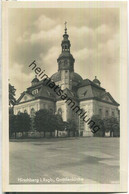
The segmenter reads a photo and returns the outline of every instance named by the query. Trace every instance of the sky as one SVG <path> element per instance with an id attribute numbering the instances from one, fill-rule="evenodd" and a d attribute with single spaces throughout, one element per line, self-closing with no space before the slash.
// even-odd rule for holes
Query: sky
<path id="1" fill-rule="evenodd" d="M 49 77 L 56 72 L 58 68 L 57 59 L 61 52 L 61 42 L 63 38 L 64 30 L 64 22 L 67 21 L 67 30 L 71 44 L 71 53 L 75 59 L 74 70 L 81 75 L 83 79 L 87 79 L 93 80 L 95 76 L 100 80 L 101 86 L 108 91 L 119 104 L 120 100 L 120 33 L 119 12 L 119 8 L 59 8 L 11 8 L 9 12 L 9 81 L 16 89 L 16 98 L 31 85 L 31 81 L 35 76 L 34 72 L 28 67 L 35 59 L 37 66 L 41 67 Z"/>

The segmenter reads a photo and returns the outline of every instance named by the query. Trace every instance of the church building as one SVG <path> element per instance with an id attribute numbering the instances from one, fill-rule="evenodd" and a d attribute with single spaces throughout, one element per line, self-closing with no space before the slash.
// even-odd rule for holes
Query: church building
<path id="1" fill-rule="evenodd" d="M 61 46 L 61 53 L 57 59 L 58 67 L 58 71 L 51 76 L 50 78 L 55 84 L 60 86 L 63 91 L 72 99 L 76 102 L 79 107 L 86 112 L 90 119 L 93 115 L 99 115 L 103 118 L 113 116 L 119 119 L 119 111 L 118 107 L 119 105 L 113 98 L 110 93 L 105 90 L 101 85 L 101 83 L 96 76 L 92 81 L 87 78 L 83 79 L 79 74 L 74 71 L 74 66 L 75 60 L 70 51 L 71 43 L 70 45 L 69 36 L 65 25 L 65 30 L 62 41 Z M 74 120 L 77 124 L 79 133 L 83 132 L 83 136 L 93 136 L 91 130 L 88 125 L 84 122 L 82 120 L 70 107 L 66 102 L 57 96 L 55 92 L 51 88 L 44 84 L 44 80 L 39 80 L 36 76 L 31 82 L 31 86 L 26 89 L 21 95 L 17 101 L 16 105 L 14 107 L 14 114 L 18 114 L 20 112 L 27 112 L 30 116 L 34 116 L 35 112 L 41 109 L 47 109 L 54 113 L 52 114 L 58 114 L 62 115 L 63 121 Z"/>

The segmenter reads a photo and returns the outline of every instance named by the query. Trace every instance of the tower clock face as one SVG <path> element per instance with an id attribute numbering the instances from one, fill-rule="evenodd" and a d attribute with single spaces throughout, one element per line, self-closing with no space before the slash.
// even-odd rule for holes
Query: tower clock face
<path id="1" fill-rule="evenodd" d="M 59 70 L 73 70 L 73 66 L 72 61 L 68 60 L 70 59 L 65 58 L 63 60 L 62 58 L 59 62 Z"/>

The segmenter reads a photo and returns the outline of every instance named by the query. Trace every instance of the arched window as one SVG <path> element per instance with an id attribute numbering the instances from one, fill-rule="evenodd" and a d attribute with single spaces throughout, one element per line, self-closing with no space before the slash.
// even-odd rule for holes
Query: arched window
<path id="1" fill-rule="evenodd" d="M 58 110 L 58 114 L 62 116 L 62 109 L 60 107 Z"/>
<path id="2" fill-rule="evenodd" d="M 63 46 L 63 52 L 65 50 L 65 46 Z"/>
<path id="3" fill-rule="evenodd" d="M 25 108 L 24 113 L 27 113 L 27 110 Z"/>
<path id="4" fill-rule="evenodd" d="M 19 110 L 17 114 L 19 115 L 21 112 Z"/>
<path id="5" fill-rule="evenodd" d="M 33 117 L 35 116 L 35 109 L 33 107 L 30 112 L 30 116 Z"/>

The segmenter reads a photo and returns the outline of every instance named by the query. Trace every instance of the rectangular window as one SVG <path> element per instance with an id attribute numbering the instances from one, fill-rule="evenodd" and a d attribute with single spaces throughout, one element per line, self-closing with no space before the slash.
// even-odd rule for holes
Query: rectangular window
<path id="1" fill-rule="evenodd" d="M 112 113 L 113 118 L 115 115 L 113 110 Z"/>
<path id="2" fill-rule="evenodd" d="M 109 113 L 107 109 L 105 115 L 107 118 L 109 115 Z"/>
<path id="3" fill-rule="evenodd" d="M 99 109 L 99 115 L 102 116 L 102 109 Z"/>

